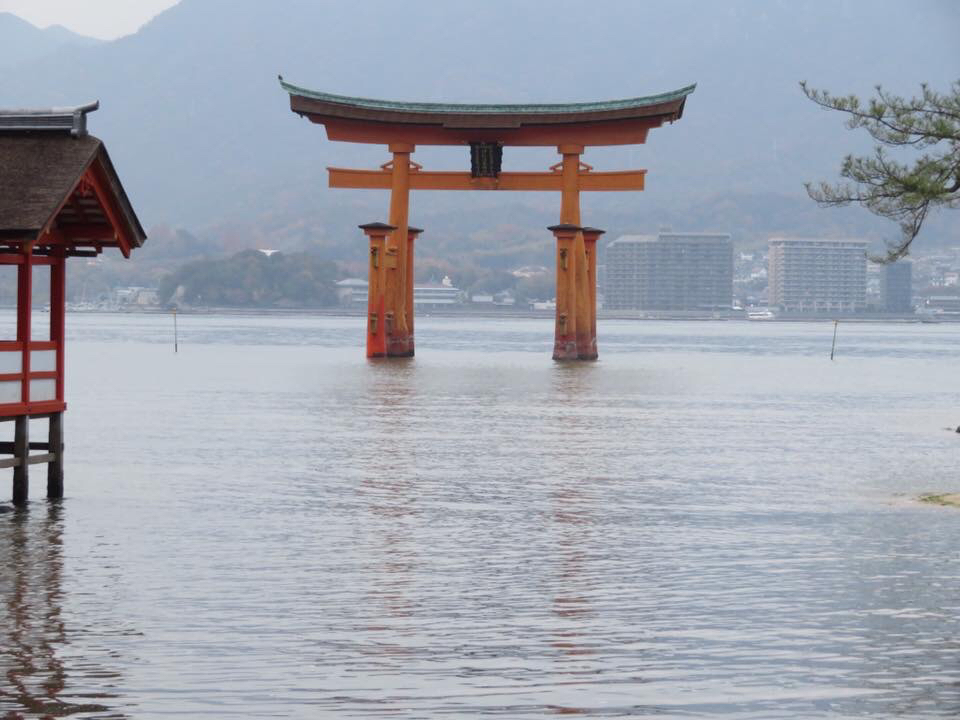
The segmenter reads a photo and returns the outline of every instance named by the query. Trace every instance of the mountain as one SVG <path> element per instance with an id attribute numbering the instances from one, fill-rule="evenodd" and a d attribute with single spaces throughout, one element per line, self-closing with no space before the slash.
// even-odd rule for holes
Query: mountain
<path id="1" fill-rule="evenodd" d="M 41 30 L 28 22 L 8 12 L 0 12 L 0 71 L 20 65 L 27 65 L 61 50 L 95 46 L 101 44 L 101 40 L 79 35 L 59 25 L 55 25 Z"/>
<path id="2" fill-rule="evenodd" d="M 336 0 L 183 0 L 132 35 L 111 42 L 59 51 L 18 64 L 0 86 L 0 106 L 75 104 L 100 98 L 102 109 L 90 118 L 91 131 L 103 138 L 144 223 L 185 227 L 234 247 L 319 248 L 332 259 L 356 258 L 363 241 L 356 224 L 386 217 L 386 193 L 327 190 L 325 165 L 374 168 L 388 159 L 385 148 L 328 142 L 323 129 L 293 115 L 276 78 L 339 94 L 426 101 L 523 103 L 598 100 L 652 94 L 698 82 L 680 122 L 652 131 L 646 146 L 589 149 L 583 159 L 598 169 L 648 167 L 648 190 L 637 195 L 601 194 L 584 198 L 584 222 L 619 232 L 652 232 L 662 223 L 679 230 L 723 230 L 746 242 L 758 242 L 770 233 L 837 234 L 879 237 L 896 229 L 861 210 L 820 211 L 803 193 L 803 181 L 835 178 L 844 153 L 866 150 L 864 139 L 843 129 L 842 118 L 813 106 L 798 89 L 800 79 L 836 92 L 870 93 L 875 84 L 909 95 L 924 81 L 944 90 L 960 66 L 960 6 L 947 2 L 775 0 L 644 0 L 550 1 L 383 0 L 343 3 Z M 508 256 L 549 255 L 551 242 L 543 227 L 557 220 L 559 199 L 539 194 L 419 193 L 412 198 L 411 221 L 427 229 L 418 247 L 424 254 L 460 251 L 479 258 L 491 243 L 511 248 Z M 465 169 L 469 161 L 465 148 L 422 148 L 413 158 L 431 169 Z M 551 150 L 506 148 L 505 169 L 544 169 L 558 160 Z M 960 217 L 939 216 L 928 230 L 934 240 L 958 240 Z M 0 65 L 11 66 L 17 54 L 0 41 Z"/>

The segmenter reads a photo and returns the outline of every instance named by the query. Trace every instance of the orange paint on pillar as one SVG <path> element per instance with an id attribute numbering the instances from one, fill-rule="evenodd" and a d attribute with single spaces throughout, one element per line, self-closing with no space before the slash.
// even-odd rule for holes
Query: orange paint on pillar
<path id="1" fill-rule="evenodd" d="M 553 359 L 558 360 L 578 359 L 577 347 L 578 317 L 577 266 L 581 261 L 578 252 L 578 242 L 580 215 L 579 191 L 580 157 L 584 149 L 582 145 L 566 144 L 557 148 L 562 157 L 561 168 L 561 202 L 560 225 L 550 227 L 557 239 L 557 283 L 555 341 Z M 582 252 L 582 235 L 579 246 Z"/>
<path id="2" fill-rule="evenodd" d="M 576 302 L 574 278 L 576 268 L 574 251 L 575 239 L 580 230 L 579 226 L 570 224 L 561 224 L 547 228 L 554 233 L 557 241 L 556 286 L 556 310 L 555 339 L 553 360 L 573 360 L 578 359 L 576 337 Z"/>
<path id="3" fill-rule="evenodd" d="M 386 357 L 387 353 L 385 285 L 386 271 L 385 259 L 386 239 L 387 234 L 395 230 L 394 226 L 378 222 L 359 226 L 369 238 L 370 247 L 369 258 L 367 337 L 366 353 L 368 358 Z"/>
<path id="4" fill-rule="evenodd" d="M 410 155 L 415 146 L 404 143 L 393 143 L 388 147 L 393 154 L 392 168 L 392 181 L 389 223 L 396 228 L 388 239 L 386 253 L 386 285 L 385 292 L 387 335 L 387 357 L 403 357 L 410 356 L 408 323 L 406 317 L 406 264 L 409 206 Z"/>
<path id="5" fill-rule="evenodd" d="M 594 359 L 595 353 L 591 346 L 590 292 L 588 282 L 588 260 L 584 235 L 582 232 L 577 232 L 574 243 L 575 265 L 575 289 L 576 339 L 578 359 Z"/>
<path id="6" fill-rule="evenodd" d="M 597 240 L 605 231 L 589 227 L 583 229 L 583 233 L 587 263 L 587 281 L 589 299 L 588 303 L 590 330 L 590 352 L 587 357 L 581 356 L 581 359 L 598 359 L 597 332 L 597 314 L 596 299 L 597 279 L 596 275 L 597 261 Z"/>
<path id="7" fill-rule="evenodd" d="M 414 306 L 415 272 L 414 257 L 415 239 L 424 230 L 414 227 L 408 227 L 406 258 L 406 290 L 405 299 L 406 317 L 408 329 L 408 354 L 412 357 L 415 353 Z"/>

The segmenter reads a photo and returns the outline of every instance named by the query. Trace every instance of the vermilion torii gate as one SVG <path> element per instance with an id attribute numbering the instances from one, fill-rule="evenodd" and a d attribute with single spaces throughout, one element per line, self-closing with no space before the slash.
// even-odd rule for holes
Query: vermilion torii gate
<path id="1" fill-rule="evenodd" d="M 402 357 L 414 355 L 413 314 L 413 251 L 415 238 L 421 231 L 408 225 L 409 190 L 475 190 L 556 191 L 561 193 L 560 224 L 549 227 L 557 241 L 555 360 L 596 360 L 596 242 L 602 230 L 581 226 L 579 195 L 581 191 L 643 191 L 646 170 L 597 172 L 580 160 L 587 146 L 643 144 L 650 129 L 681 118 L 685 103 L 695 84 L 661 95 L 594 103 L 519 105 L 475 105 L 396 102 L 341 96 L 308 90 L 282 81 L 281 85 L 290 95 L 291 110 L 325 127 L 329 140 L 387 145 L 393 157 L 378 170 L 328 168 L 330 188 L 391 189 L 389 222 L 361 225 L 370 242 L 367 357 Z M 430 172 L 410 160 L 417 145 L 469 145 L 471 172 Z M 501 172 L 503 146 L 555 146 L 563 159 L 546 172 Z"/>

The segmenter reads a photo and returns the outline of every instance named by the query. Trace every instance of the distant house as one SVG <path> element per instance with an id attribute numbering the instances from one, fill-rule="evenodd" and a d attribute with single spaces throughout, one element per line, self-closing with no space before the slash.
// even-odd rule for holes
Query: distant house
<path id="1" fill-rule="evenodd" d="M 463 301 L 463 292 L 447 282 L 438 284 L 432 283 L 426 283 L 414 286 L 414 296 L 413 300 L 415 306 L 439 308 L 461 305 Z"/>
<path id="2" fill-rule="evenodd" d="M 414 306 L 433 307 L 460 305 L 463 301 L 463 292 L 449 283 L 449 279 L 445 278 L 446 282 L 440 283 L 423 283 L 414 287 Z M 368 302 L 368 281 L 356 278 L 347 278 L 336 283 L 339 301 L 341 305 L 355 307 L 365 307 Z"/>

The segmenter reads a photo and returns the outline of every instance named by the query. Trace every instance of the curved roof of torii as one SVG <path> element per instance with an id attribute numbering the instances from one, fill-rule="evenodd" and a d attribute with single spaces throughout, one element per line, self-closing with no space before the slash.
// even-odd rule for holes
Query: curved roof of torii
<path id="1" fill-rule="evenodd" d="M 451 104 L 389 101 L 336 95 L 307 89 L 285 82 L 281 76 L 280 85 L 290 94 L 291 110 L 325 126 L 330 140 L 375 143 L 406 142 L 414 144 L 461 144 L 475 141 L 498 142 L 507 145 L 554 145 L 568 143 L 587 145 L 610 145 L 643 143 L 648 129 L 679 119 L 682 115 L 686 99 L 696 86 L 690 85 L 674 91 L 650 96 L 600 102 L 557 104 Z"/>

